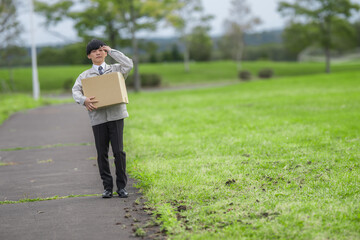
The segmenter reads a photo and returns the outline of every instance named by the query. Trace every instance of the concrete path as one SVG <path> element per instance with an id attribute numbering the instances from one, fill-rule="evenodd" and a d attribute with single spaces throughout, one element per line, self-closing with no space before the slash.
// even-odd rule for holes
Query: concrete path
<path id="1" fill-rule="evenodd" d="M 117 197 L 110 199 L 102 199 L 100 195 L 103 190 L 96 162 L 96 152 L 91 128 L 86 110 L 75 104 L 44 107 L 15 114 L 0 126 L 0 201 L 45 198 L 57 196 L 62 197 L 70 196 L 70 198 L 42 201 L 27 202 L 0 205 L 0 240 L 43 239 L 135 239 L 134 230 L 140 226 L 147 232 L 145 239 L 163 238 L 156 227 L 144 228 L 144 225 L 152 219 L 143 209 L 143 198 L 137 189 L 133 187 L 134 181 L 130 179 L 127 189 L 130 195 L 128 199 L 121 199 Z M 75 196 L 71 195 L 93 195 L 91 196 Z M 111 170 L 114 174 L 114 166 Z"/>

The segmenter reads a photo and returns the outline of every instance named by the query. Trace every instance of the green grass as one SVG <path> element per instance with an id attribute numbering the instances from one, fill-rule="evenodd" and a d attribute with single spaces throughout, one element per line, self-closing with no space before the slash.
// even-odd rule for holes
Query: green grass
<path id="1" fill-rule="evenodd" d="M 126 120 L 125 135 L 125 144 L 128 157 L 128 169 L 133 177 L 137 178 L 148 200 L 149 207 L 154 208 L 154 213 L 172 239 L 360 239 L 360 124 L 360 71 L 327 75 L 323 74 L 241 83 L 231 86 L 213 89 L 131 94 L 128 109 L 131 117 Z"/>
<path id="2" fill-rule="evenodd" d="M 8 148 L 4 149 L 0 148 L 0 152 L 3 151 L 18 151 L 22 150 L 39 149 L 44 149 L 60 147 L 73 146 L 86 146 L 95 145 L 92 143 L 69 143 L 65 144 L 61 143 L 63 144 L 56 144 L 48 145 L 38 146 L 24 147 Z"/>
<path id="3" fill-rule="evenodd" d="M 10 204 L 14 204 L 30 202 L 35 202 L 44 201 L 55 200 L 71 198 L 85 197 L 94 196 L 101 196 L 98 194 L 84 194 L 82 195 L 77 195 L 61 196 L 57 196 L 57 195 L 52 197 L 42 198 L 33 198 L 31 199 L 27 198 L 21 199 L 17 201 L 8 200 L 2 201 L 0 201 L 0 205 Z"/>
<path id="4" fill-rule="evenodd" d="M 12 114 L 19 111 L 34 108 L 41 106 L 60 103 L 69 102 L 69 100 L 59 100 L 47 98 L 41 98 L 37 101 L 33 99 L 30 95 L 22 94 L 0 94 L 0 125 Z"/>
<path id="5" fill-rule="evenodd" d="M 186 74 L 182 63 L 168 63 L 146 64 L 140 64 L 140 73 L 156 73 L 162 75 L 162 86 L 168 86 L 185 85 L 202 83 L 225 82 L 233 81 L 237 80 L 236 66 L 234 62 L 230 61 L 219 61 L 215 62 L 193 62 L 190 66 L 191 72 Z M 324 72 L 325 67 L 323 63 L 299 63 L 258 61 L 256 62 L 243 62 L 243 69 L 251 71 L 255 78 L 258 71 L 264 68 L 269 68 L 274 69 L 275 77 L 279 77 L 320 73 Z M 64 83 L 67 81 L 74 81 L 81 72 L 89 68 L 91 65 L 83 65 L 79 66 L 62 66 L 38 67 L 40 86 L 42 91 L 64 91 Z M 25 68 L 14 68 L 13 73 L 14 83 L 16 91 L 29 92 L 32 90 L 31 70 L 30 66 Z M 360 62 L 353 62 L 337 64 L 332 65 L 332 72 L 356 71 L 359 70 Z M 10 82 L 10 72 L 6 69 L 0 69 L 0 89 L 3 88 L 1 81 L 4 81 L 9 89 L 12 84 Z M 70 92 L 70 90 L 65 91 Z"/>
<path id="6" fill-rule="evenodd" d="M 161 223 L 161 227 L 174 239 L 360 239 L 360 208 L 359 204 L 360 190 L 360 110 L 360 75 L 358 62 L 333 65 L 333 75 L 317 74 L 323 71 L 323 64 L 315 63 L 308 64 L 256 62 L 244 64 L 244 68 L 254 72 L 263 67 L 272 67 L 279 79 L 241 83 L 226 87 L 212 89 L 130 94 L 130 103 L 128 107 L 130 118 L 126 120 L 125 135 L 125 145 L 128 156 L 128 169 L 131 175 L 139 180 L 139 184 L 148 200 L 148 204 Z M 230 62 L 215 62 L 209 64 L 195 63 L 191 66 L 192 72 L 188 74 L 183 73 L 181 64 L 171 64 L 141 65 L 143 72 L 162 72 L 165 84 L 173 85 L 234 80 L 235 65 Z M 51 103 L 46 98 L 36 102 L 30 96 L 17 94 L 2 95 L 0 97 L 0 123 L 15 111 Z M 63 67 L 40 68 L 39 73 L 42 87 L 48 90 L 58 89 L 70 75 L 75 77 L 88 66 L 74 66 L 65 71 Z M 14 74 L 19 90 L 28 91 L 31 84 L 29 68 Z M 0 78 L 6 78 L 6 70 L 1 70 Z M 6 204 L 18 202 L 0 202 Z"/>
<path id="7" fill-rule="evenodd" d="M 73 79 L 74 83 L 79 74 L 83 71 L 92 66 L 83 65 L 84 66 L 43 66 L 38 68 L 38 72 L 40 85 L 40 89 L 43 91 L 55 91 L 64 90 L 64 82 L 69 81 L 69 79 Z M 15 86 L 15 91 L 22 92 L 32 92 L 32 72 L 31 67 L 20 67 L 18 68 L 14 68 L 12 72 Z M 0 81 L 4 79 L 10 89 L 12 85 L 10 82 L 10 71 L 7 69 L 0 69 Z M 69 89 L 68 92 L 72 92 Z"/>

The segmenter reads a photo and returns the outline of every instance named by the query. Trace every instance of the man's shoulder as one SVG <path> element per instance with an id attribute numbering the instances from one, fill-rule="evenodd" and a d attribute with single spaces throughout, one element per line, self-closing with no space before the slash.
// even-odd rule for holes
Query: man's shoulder
<path id="1" fill-rule="evenodd" d="M 118 67 L 121 66 L 119 63 L 116 63 L 108 64 L 106 62 L 105 71 L 109 69 L 109 72 L 116 72 L 118 71 Z"/>
<path id="2" fill-rule="evenodd" d="M 91 75 L 92 69 L 93 68 L 90 68 L 82 72 L 79 76 L 81 78 L 85 78 L 89 77 L 90 73 Z"/>
<path id="3" fill-rule="evenodd" d="M 85 70 L 79 75 L 87 74 L 88 73 L 93 69 L 91 68 Z"/>

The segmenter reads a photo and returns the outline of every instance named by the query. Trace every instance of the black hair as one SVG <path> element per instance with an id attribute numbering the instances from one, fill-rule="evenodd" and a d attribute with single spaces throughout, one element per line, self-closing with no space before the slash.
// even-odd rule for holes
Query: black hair
<path id="1" fill-rule="evenodd" d="M 96 50 L 103 46 L 107 45 L 106 44 L 100 40 L 96 39 L 94 39 L 90 41 L 87 45 L 86 50 L 88 56 L 90 54 L 92 50 Z"/>

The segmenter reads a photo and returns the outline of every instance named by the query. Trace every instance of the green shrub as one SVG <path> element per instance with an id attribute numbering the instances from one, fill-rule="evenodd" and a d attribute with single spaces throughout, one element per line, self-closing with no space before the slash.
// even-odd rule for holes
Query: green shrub
<path id="1" fill-rule="evenodd" d="M 258 77 L 261 78 L 271 78 L 273 75 L 274 74 L 272 69 L 266 68 L 265 69 L 261 69 L 258 73 Z"/>
<path id="2" fill-rule="evenodd" d="M 75 80 L 71 78 L 67 78 L 63 83 L 63 89 L 66 90 L 71 90 L 74 84 Z"/>
<path id="3" fill-rule="evenodd" d="M 140 74 L 141 84 L 142 87 L 159 87 L 161 84 L 161 80 L 162 82 L 161 76 L 157 74 Z M 129 75 L 125 82 L 127 87 L 133 87 L 134 85 L 134 79 L 133 81 L 134 76 L 133 75 Z"/>
<path id="4" fill-rule="evenodd" d="M 242 80 L 246 81 L 251 79 L 251 72 L 246 70 L 242 70 L 244 71 L 240 71 L 238 74 L 238 78 Z"/>

